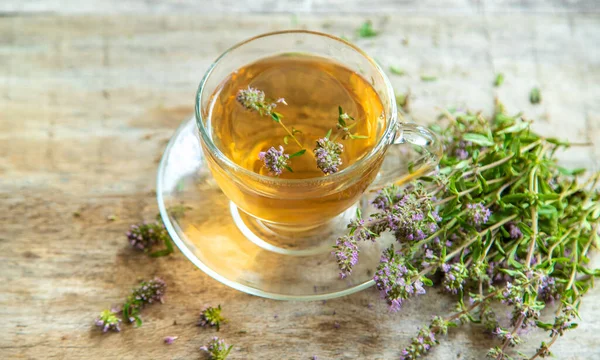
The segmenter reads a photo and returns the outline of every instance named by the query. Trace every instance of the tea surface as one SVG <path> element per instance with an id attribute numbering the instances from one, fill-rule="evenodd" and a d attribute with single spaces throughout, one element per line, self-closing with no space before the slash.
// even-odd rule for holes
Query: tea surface
<path id="1" fill-rule="evenodd" d="M 237 70 L 228 77 L 213 95 L 209 119 L 213 140 L 218 148 L 230 159 L 239 165 L 262 175 L 270 175 L 259 157 L 259 153 L 273 147 L 284 146 L 286 154 L 292 154 L 302 149 L 291 138 L 286 145 L 283 140 L 287 133 L 283 127 L 268 116 L 261 116 L 258 112 L 246 109 L 236 99 L 237 91 L 251 87 L 261 90 L 273 101 L 283 97 L 288 105 L 280 103 L 275 110 L 283 116 L 282 120 L 286 127 L 300 130 L 295 136 L 306 150 L 306 154 L 288 160 L 293 172 L 284 171 L 279 178 L 295 179 L 325 176 L 317 166 L 313 152 L 317 140 L 324 137 L 331 128 L 331 138 L 343 145 L 341 170 L 363 157 L 375 146 L 385 126 L 385 118 L 381 101 L 371 84 L 358 74 L 340 64 L 321 57 L 287 54 L 262 59 Z M 339 106 L 356 120 L 348 120 L 348 125 L 356 124 L 351 131 L 357 135 L 366 136 L 365 139 L 342 139 L 340 131 L 336 129 Z"/>

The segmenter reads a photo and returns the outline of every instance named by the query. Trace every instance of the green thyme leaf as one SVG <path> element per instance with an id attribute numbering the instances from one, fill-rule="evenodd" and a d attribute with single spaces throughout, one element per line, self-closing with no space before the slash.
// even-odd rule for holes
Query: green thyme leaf
<path id="1" fill-rule="evenodd" d="M 578 176 L 583 174 L 586 172 L 586 168 L 567 169 L 563 167 L 559 166 L 558 165 L 557 169 L 561 174 L 571 176 Z"/>
<path id="2" fill-rule="evenodd" d="M 473 133 L 467 133 L 463 135 L 463 140 L 472 142 L 473 143 L 482 146 L 493 146 L 495 143 L 489 138 L 481 134 Z"/>
<path id="3" fill-rule="evenodd" d="M 167 249 L 163 249 L 149 254 L 149 256 L 154 258 L 166 256 L 172 253 L 174 251 Z"/>
<path id="4" fill-rule="evenodd" d="M 343 110 L 341 106 L 338 106 L 338 111 L 339 113 L 338 118 L 338 122 L 342 127 L 346 127 L 347 125 L 344 119 L 343 118 Z"/>
<path id="5" fill-rule="evenodd" d="M 363 38 L 367 38 L 374 37 L 378 35 L 378 32 L 374 30 L 372 26 L 372 22 L 370 20 L 366 20 L 358 29 L 357 32 L 359 37 Z"/>
<path id="6" fill-rule="evenodd" d="M 303 149 L 299 151 L 290 155 L 289 154 L 289 159 L 303 155 L 306 151 L 306 149 Z"/>
<path id="7" fill-rule="evenodd" d="M 494 83 L 494 86 L 498 87 L 502 85 L 504 82 L 504 75 L 502 73 L 498 73 L 496 76 Z"/>
<path id="8" fill-rule="evenodd" d="M 420 278 L 424 285 L 429 286 L 433 286 L 433 281 L 428 278 L 423 276 L 423 277 Z"/>
<path id="9" fill-rule="evenodd" d="M 420 78 L 422 81 L 427 82 L 432 82 L 437 80 L 437 77 L 430 75 L 421 75 Z"/>
<path id="10" fill-rule="evenodd" d="M 541 102 L 541 94 L 539 88 L 536 87 L 531 90 L 529 98 L 532 105 L 533 104 L 537 104 Z"/>
<path id="11" fill-rule="evenodd" d="M 517 133 L 527 129 L 531 126 L 530 125 L 529 123 L 524 121 L 520 121 L 504 129 L 498 131 L 497 134 Z"/>
<path id="12" fill-rule="evenodd" d="M 282 117 L 283 117 L 280 113 L 274 112 L 272 112 L 270 116 L 271 116 L 272 119 L 276 122 L 280 122 Z"/>
<path id="13" fill-rule="evenodd" d="M 405 71 L 395 66 L 390 66 L 389 69 L 392 74 L 400 76 L 404 76 L 406 73 Z"/>

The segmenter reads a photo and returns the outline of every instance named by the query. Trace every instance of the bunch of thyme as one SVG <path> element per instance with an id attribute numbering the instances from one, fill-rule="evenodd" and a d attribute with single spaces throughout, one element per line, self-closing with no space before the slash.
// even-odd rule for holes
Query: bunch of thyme
<path id="1" fill-rule="evenodd" d="M 122 310 L 115 308 L 109 310 L 105 310 L 95 319 L 95 325 L 102 328 L 103 332 L 110 330 L 117 332 L 121 330 L 120 325 L 122 321 L 118 314 L 121 313 L 123 319 L 127 319 L 127 321 L 131 323 L 135 322 L 138 327 L 142 325 L 142 321 L 140 316 L 140 312 L 142 308 L 150 304 L 158 302 L 163 303 L 166 290 L 166 283 L 161 279 L 157 277 L 148 281 L 142 281 L 136 288 L 132 289 L 131 293 L 127 298 L 122 306 Z"/>
<path id="2" fill-rule="evenodd" d="M 142 322 L 140 315 L 141 308 L 153 303 L 164 303 L 164 295 L 166 291 L 166 283 L 160 278 L 157 277 L 151 280 L 141 282 L 138 287 L 133 289 L 123 305 L 123 311 L 122 309 L 123 318 L 132 323 L 135 322 L 137 326 L 141 326 Z"/>
<path id="3" fill-rule="evenodd" d="M 435 176 L 424 177 L 402 189 L 392 185 L 380 191 L 373 203 L 377 211 L 365 220 L 360 216 L 349 225 L 350 231 L 337 242 L 334 252 L 343 277 L 348 276 L 358 260 L 360 241 L 375 241 L 384 231 L 393 233 L 398 243 L 385 251 L 374 279 L 378 288 L 392 310 L 400 309 L 402 302 L 417 294 L 424 293 L 423 285 L 432 285 L 436 272 L 442 278 L 438 282 L 441 288 L 457 298 L 456 312 L 447 316 L 436 316 L 430 324 L 424 327 L 402 352 L 402 359 L 415 359 L 425 355 L 450 328 L 469 322 L 481 325 L 498 343 L 488 351 L 488 357 L 495 359 L 514 359 L 511 349 L 523 342 L 521 334 L 531 328 L 538 328 L 548 332 L 550 340 L 542 343 L 534 354 L 523 358 L 531 360 L 551 356 L 550 348 L 565 331 L 576 327 L 577 311 L 595 276 L 600 276 L 600 270 L 592 268 L 588 257 L 589 249 L 598 245 L 598 228 L 600 221 L 600 193 L 596 187 L 600 174 L 583 177 L 584 169 L 568 170 L 558 165 L 555 156 L 556 151 L 569 147 L 568 143 L 551 138 L 544 138 L 531 131 L 529 122 L 519 114 L 512 116 L 505 114 L 502 104 L 498 103 L 493 119 L 486 119 L 479 113 L 447 111 L 443 116 L 448 123 L 446 127 L 432 126 L 445 144 L 445 155 Z M 492 306 L 496 301 L 511 309 L 510 327 L 503 327 Z M 548 307 L 555 312 L 554 321 L 546 323 L 540 320 L 540 313 Z"/>

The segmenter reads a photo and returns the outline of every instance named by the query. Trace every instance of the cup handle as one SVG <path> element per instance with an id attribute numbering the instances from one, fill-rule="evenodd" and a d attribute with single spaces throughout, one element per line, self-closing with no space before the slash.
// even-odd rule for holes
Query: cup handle
<path id="1" fill-rule="evenodd" d="M 398 123 L 395 134 L 386 151 L 390 151 L 392 147 L 397 147 L 401 145 L 408 145 L 413 147 L 409 150 L 421 155 L 407 162 L 405 156 L 387 153 L 382 167 L 377 177 L 368 189 L 373 190 L 378 189 L 393 183 L 399 185 L 409 182 L 436 169 L 443 155 L 443 150 L 441 142 L 435 133 L 425 127 L 412 123 Z"/>

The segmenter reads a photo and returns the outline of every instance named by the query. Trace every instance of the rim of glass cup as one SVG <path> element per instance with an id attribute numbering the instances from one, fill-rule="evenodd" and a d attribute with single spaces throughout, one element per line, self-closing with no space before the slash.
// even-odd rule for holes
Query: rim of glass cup
<path id="1" fill-rule="evenodd" d="M 341 178 L 355 170 L 374 156 L 379 153 L 382 147 L 388 145 L 392 142 L 395 135 L 397 119 L 397 106 L 395 100 L 394 90 L 388 77 L 374 59 L 357 46 L 341 38 L 328 34 L 315 31 L 305 30 L 286 30 L 282 31 L 271 32 L 258 35 L 236 44 L 227 50 L 222 54 L 212 63 L 199 84 L 195 101 L 195 115 L 197 127 L 199 128 L 202 139 L 212 154 L 215 154 L 219 160 L 223 162 L 229 167 L 235 169 L 236 173 L 240 173 L 246 176 L 258 179 L 262 182 L 270 182 L 278 184 L 303 184 L 314 181 L 323 181 L 322 177 L 309 178 L 303 179 L 283 179 L 259 174 L 240 166 L 227 157 L 214 143 L 207 131 L 202 120 L 201 107 L 200 103 L 205 85 L 214 70 L 221 60 L 234 50 L 257 39 L 285 34 L 305 34 L 324 37 L 337 41 L 355 50 L 366 59 L 377 71 L 382 78 L 385 85 L 385 92 L 388 97 L 390 106 L 386 121 L 386 128 L 376 144 L 367 155 L 347 167 L 333 174 L 327 176 L 327 181 L 332 181 Z M 391 141 L 386 140 L 392 136 Z"/>

